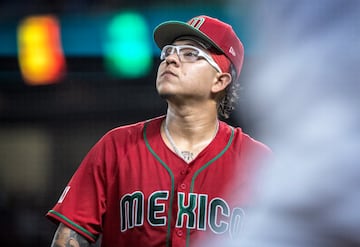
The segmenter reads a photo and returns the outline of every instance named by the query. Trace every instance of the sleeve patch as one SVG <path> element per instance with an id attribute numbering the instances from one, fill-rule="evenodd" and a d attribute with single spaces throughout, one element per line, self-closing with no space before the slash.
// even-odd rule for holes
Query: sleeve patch
<path id="1" fill-rule="evenodd" d="M 62 203 L 65 198 L 71 187 L 70 186 L 66 186 L 58 201 L 58 203 Z"/>

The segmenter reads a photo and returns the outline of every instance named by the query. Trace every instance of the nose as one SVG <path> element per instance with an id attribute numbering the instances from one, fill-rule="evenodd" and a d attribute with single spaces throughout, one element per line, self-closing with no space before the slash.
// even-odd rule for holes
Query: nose
<path id="1" fill-rule="evenodd" d="M 165 57 L 165 60 L 167 64 L 169 64 L 173 63 L 178 64 L 180 63 L 180 59 L 178 54 L 176 50 L 177 49 L 172 49 L 171 53 Z"/>

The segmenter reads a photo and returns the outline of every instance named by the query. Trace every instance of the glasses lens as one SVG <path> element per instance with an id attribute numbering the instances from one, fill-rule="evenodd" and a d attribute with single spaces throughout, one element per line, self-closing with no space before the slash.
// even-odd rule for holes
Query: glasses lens
<path id="1" fill-rule="evenodd" d="M 174 49 L 174 47 L 170 46 L 166 46 L 164 50 L 164 53 L 166 57 L 172 54 Z"/>
<path id="2" fill-rule="evenodd" d="M 162 48 L 160 59 L 163 60 L 172 53 L 173 47 L 171 46 L 165 46 L 164 48 L 163 46 L 163 50 Z"/>
<path id="3" fill-rule="evenodd" d="M 200 55 L 200 51 L 198 48 L 189 46 L 180 46 L 166 45 L 162 50 L 160 58 L 162 60 L 166 59 L 167 57 L 175 52 L 179 55 L 181 61 L 188 62 L 193 62 L 197 60 L 201 54 Z"/>
<path id="4" fill-rule="evenodd" d="M 192 62 L 196 61 L 198 59 L 199 55 L 199 50 L 197 48 L 193 47 L 192 47 L 186 46 L 188 47 L 180 47 L 180 56 L 183 61 Z"/>
<path id="5" fill-rule="evenodd" d="M 164 61 L 167 57 L 175 52 L 178 55 L 181 62 L 194 62 L 198 60 L 200 56 L 201 57 L 208 61 L 208 63 L 212 66 L 219 72 L 221 72 L 221 70 L 217 63 L 213 60 L 211 56 L 207 54 L 203 51 L 196 47 L 191 46 L 187 45 L 181 45 L 177 46 L 173 45 L 168 45 L 162 48 L 160 59 Z"/>

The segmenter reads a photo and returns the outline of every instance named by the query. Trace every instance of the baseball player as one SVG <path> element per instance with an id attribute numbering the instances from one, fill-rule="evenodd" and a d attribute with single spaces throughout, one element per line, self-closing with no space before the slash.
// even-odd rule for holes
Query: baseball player
<path id="1" fill-rule="evenodd" d="M 113 129 L 103 136 L 88 153 L 66 187 L 53 209 L 48 212 L 47 217 L 60 224 L 51 246 L 60 246 L 71 241 L 79 246 L 88 246 L 100 237 L 102 246 L 200 246 L 203 239 L 235 238 L 239 236 L 245 217 L 250 195 L 249 184 L 252 172 L 257 168 L 261 158 L 269 154 L 269 148 L 246 134 L 239 128 L 232 127 L 219 119 L 220 115 L 227 118 L 233 107 L 234 98 L 243 62 L 244 52 L 243 45 L 229 24 L 208 16 L 197 16 L 187 22 L 171 21 L 160 24 L 154 31 L 154 39 L 161 51 L 161 62 L 158 69 L 156 87 L 159 95 L 168 102 L 167 114 L 145 121 Z"/>

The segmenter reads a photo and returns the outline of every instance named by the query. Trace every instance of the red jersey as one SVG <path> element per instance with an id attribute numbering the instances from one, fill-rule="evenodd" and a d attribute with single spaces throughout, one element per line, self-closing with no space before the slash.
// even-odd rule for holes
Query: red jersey
<path id="1" fill-rule="evenodd" d="M 212 141 L 191 163 L 187 163 L 167 147 L 160 134 L 161 124 L 165 117 L 160 117 L 151 120 L 117 128 L 110 131 L 99 140 L 86 156 L 66 187 L 58 202 L 46 215 L 51 219 L 64 224 L 79 233 L 92 243 L 102 234 L 102 246 L 174 246 L 178 247 L 197 246 L 203 239 L 228 237 L 233 238 L 239 235 L 249 201 L 249 183 L 252 171 L 257 165 L 258 158 L 268 154 L 269 150 L 266 146 L 244 134 L 240 128 L 234 128 L 220 121 L 218 133 Z"/>

